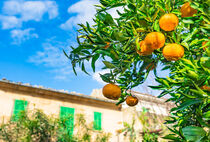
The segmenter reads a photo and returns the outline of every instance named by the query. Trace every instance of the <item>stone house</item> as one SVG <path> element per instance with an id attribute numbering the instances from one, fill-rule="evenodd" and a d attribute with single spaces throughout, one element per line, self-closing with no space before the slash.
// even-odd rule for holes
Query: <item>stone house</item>
<path id="1" fill-rule="evenodd" d="M 77 114 L 84 114 L 88 122 L 93 122 L 97 123 L 97 127 L 95 128 L 98 132 L 102 129 L 106 132 L 112 133 L 111 142 L 118 142 L 127 141 L 122 137 L 124 136 L 117 133 L 118 130 L 123 128 L 122 122 L 130 122 L 133 117 L 137 117 L 137 113 L 142 111 L 142 107 L 146 108 L 153 114 L 161 116 L 168 116 L 168 114 L 171 104 L 165 103 L 165 99 L 160 99 L 153 96 L 136 92 L 131 92 L 139 98 L 140 102 L 136 107 L 128 107 L 124 104 L 116 106 L 115 101 L 111 101 L 107 99 L 102 97 L 102 91 L 99 89 L 93 90 L 92 95 L 86 95 L 75 93 L 70 93 L 66 91 L 62 90 L 56 90 L 39 86 L 33 86 L 29 84 L 17 83 L 8 81 L 4 79 L 0 81 L 0 123 L 10 120 L 12 115 L 16 115 L 20 110 L 26 110 L 41 109 L 44 113 L 48 115 L 52 115 L 56 117 L 60 117 L 66 113 Z M 142 129 L 141 124 L 136 128 Z"/>

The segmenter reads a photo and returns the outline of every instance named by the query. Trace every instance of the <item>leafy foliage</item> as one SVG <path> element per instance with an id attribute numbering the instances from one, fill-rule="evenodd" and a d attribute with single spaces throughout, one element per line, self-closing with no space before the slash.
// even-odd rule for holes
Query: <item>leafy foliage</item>
<path id="1" fill-rule="evenodd" d="M 209 17 L 209 0 L 196 0 L 192 1 L 182 0 L 100 0 L 101 5 L 96 5 L 97 12 L 94 18 L 95 24 L 91 26 L 88 23 L 84 24 L 79 24 L 81 28 L 78 31 L 78 35 L 77 40 L 79 44 L 77 48 L 71 47 L 72 51 L 67 56 L 71 61 L 74 71 L 76 66 L 79 66 L 83 71 L 87 73 L 85 69 L 85 62 L 90 61 L 94 72 L 96 60 L 102 60 L 104 64 L 104 69 L 110 69 L 110 73 L 101 76 L 105 82 L 111 82 L 119 84 L 123 92 L 118 103 L 122 103 L 127 95 L 126 90 L 131 89 L 145 81 L 150 71 L 147 67 L 150 63 L 161 64 L 164 70 L 170 70 L 170 76 L 165 78 L 160 78 L 155 68 L 154 71 L 159 86 L 150 86 L 154 89 L 163 90 L 159 97 L 169 94 L 171 96 L 168 101 L 173 101 L 176 106 L 171 111 L 171 120 L 166 122 L 174 125 L 169 129 L 174 133 L 164 137 L 176 141 L 180 141 L 193 140 L 204 141 L 208 139 L 209 135 L 209 90 L 202 86 L 210 86 L 210 66 Z M 164 34 L 166 38 L 166 45 L 170 43 L 176 43 L 182 45 L 185 50 L 185 54 L 182 59 L 174 62 L 167 61 L 162 54 L 162 48 L 154 51 L 152 55 L 146 56 L 139 56 L 135 50 L 140 50 L 139 42 L 143 40 L 147 34 L 155 31 L 160 32 Z M 179 24 L 174 31 L 168 32 L 161 30 L 158 22 L 161 16 L 167 13 L 174 13 L 179 19 Z M 190 2 L 190 6 L 198 11 L 191 17 L 181 17 L 180 7 L 186 2 Z M 193 126 L 200 131 L 206 131 L 196 138 L 188 137 L 189 126 Z M 109 14 L 109 10 L 117 7 L 118 18 L 114 18 Z M 206 44 L 201 43 L 206 42 Z"/>
<path id="2" fill-rule="evenodd" d="M 14 121 L 11 121 L 7 123 L 3 124 L 0 125 L 0 140 L 12 142 L 22 141 L 27 142 L 92 142 L 90 141 L 99 142 L 105 142 L 109 141 L 111 135 L 102 131 L 101 131 L 97 133 L 95 131 L 95 136 L 96 138 L 93 137 L 94 132 L 92 123 L 88 125 L 83 114 L 78 114 L 77 117 L 76 121 L 75 128 L 77 132 L 73 136 L 66 131 L 64 131 L 68 126 L 66 125 L 65 120 L 58 119 L 53 117 L 50 117 L 46 115 L 41 111 L 40 110 L 36 110 L 31 113 L 25 112 L 26 111 L 21 112 L 18 116 L 18 120 Z"/>
<path id="3" fill-rule="evenodd" d="M 147 133 L 143 136 L 143 141 L 141 142 L 158 142 L 158 135 L 154 133 L 151 134 Z"/>
<path id="4" fill-rule="evenodd" d="M 131 124 L 130 124 L 126 122 L 123 122 L 124 127 L 121 131 L 121 133 L 124 133 L 124 137 L 128 137 L 127 136 L 129 137 L 129 141 L 132 142 L 134 142 L 138 139 L 137 138 L 136 134 L 137 136 L 136 132 L 137 133 L 134 127 L 135 127 L 135 120 L 133 117 L 132 122 Z"/>

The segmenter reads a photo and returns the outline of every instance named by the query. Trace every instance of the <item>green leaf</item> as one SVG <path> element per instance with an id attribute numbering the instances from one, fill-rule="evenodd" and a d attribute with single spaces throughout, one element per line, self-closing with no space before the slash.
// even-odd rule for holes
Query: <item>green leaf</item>
<path id="1" fill-rule="evenodd" d="M 137 50 L 141 51 L 139 40 L 139 37 L 137 37 L 136 40 L 136 44 Z"/>
<path id="2" fill-rule="evenodd" d="M 182 92 L 178 92 L 181 94 L 189 98 L 190 98 L 194 99 L 198 97 L 196 96 L 190 95 Z"/>
<path id="3" fill-rule="evenodd" d="M 112 69 L 117 67 L 111 63 L 107 61 L 103 61 L 103 62 L 106 67 Z"/>
<path id="4" fill-rule="evenodd" d="M 187 43 L 192 37 L 194 35 L 199 31 L 197 27 L 195 27 L 192 32 L 193 33 L 188 34 L 188 35 L 182 43 Z"/>
<path id="5" fill-rule="evenodd" d="M 124 102 L 125 101 L 124 97 L 122 97 L 124 98 L 120 97 L 118 102 L 115 104 L 118 105 Z"/>
<path id="6" fill-rule="evenodd" d="M 105 0 L 100 0 L 100 3 L 104 6 L 108 6 L 109 5 L 109 1 Z"/>
<path id="7" fill-rule="evenodd" d="M 192 82 L 193 84 L 200 93 L 201 94 L 203 95 L 201 96 L 207 97 L 205 96 L 209 96 L 196 84 L 193 80 Z"/>
<path id="8" fill-rule="evenodd" d="M 210 69 L 210 57 L 203 57 L 199 60 L 201 60 L 201 65 L 202 65 L 207 68 Z"/>
<path id="9" fill-rule="evenodd" d="M 195 95 L 197 95 L 199 97 L 203 97 L 203 93 L 199 91 L 194 89 L 190 89 L 191 92 L 195 93 Z"/>
<path id="10" fill-rule="evenodd" d="M 183 19 L 183 22 L 187 24 L 194 24 L 194 21 L 190 19 Z"/>
<path id="11" fill-rule="evenodd" d="M 82 64 L 82 71 L 89 75 L 86 70 L 85 68 L 84 61 Z"/>
<path id="12" fill-rule="evenodd" d="M 110 54 L 111 52 L 111 56 L 112 54 L 115 59 L 119 59 L 119 55 L 117 53 L 114 49 L 111 49 Z"/>
<path id="13" fill-rule="evenodd" d="M 205 129 L 204 131 L 201 127 L 193 126 L 188 126 L 182 129 L 183 134 L 186 139 L 186 140 L 196 142 L 196 141 L 200 141 L 206 134 Z"/>
<path id="14" fill-rule="evenodd" d="M 110 83 L 111 83 L 111 82 L 108 76 L 100 74 L 101 79 L 105 82 Z"/>
<path id="15" fill-rule="evenodd" d="M 181 45 L 183 46 L 188 50 L 189 50 L 189 46 L 187 42 L 182 42 Z"/>
<path id="16" fill-rule="evenodd" d="M 181 141 L 179 140 L 181 139 L 177 137 L 177 136 L 173 134 L 169 134 L 161 138 L 165 139 L 174 140 L 177 142 Z"/>
<path id="17" fill-rule="evenodd" d="M 115 23 L 111 15 L 107 13 L 106 14 L 104 23 L 108 25 L 115 25 Z"/>
<path id="18" fill-rule="evenodd" d="M 156 81 L 164 85 L 165 87 L 170 88 L 170 86 L 167 80 L 163 78 L 156 78 Z"/>
<path id="19" fill-rule="evenodd" d="M 136 9 L 135 5 L 131 3 L 127 5 L 130 10 L 135 11 Z"/>
<path id="20" fill-rule="evenodd" d="M 170 87 L 169 83 L 165 80 L 163 80 L 162 82 L 167 88 L 171 88 Z"/>
<path id="21" fill-rule="evenodd" d="M 106 15 L 107 14 L 102 13 L 98 13 L 97 17 L 98 15 L 98 17 L 101 21 L 105 21 Z"/>
<path id="22" fill-rule="evenodd" d="M 161 92 L 161 94 L 157 97 L 160 98 L 164 96 L 169 93 L 168 91 L 165 91 Z M 157 89 L 159 89 L 158 87 Z M 161 87 L 162 87 L 162 86 L 161 85 Z"/>
<path id="23" fill-rule="evenodd" d="M 199 76 L 195 71 L 187 70 L 187 74 L 186 75 L 190 78 L 194 80 L 198 80 L 199 78 Z"/>
<path id="24" fill-rule="evenodd" d="M 77 75 L 77 73 L 75 67 L 76 67 L 75 64 L 72 63 L 72 66 L 74 74 Z"/>
<path id="25" fill-rule="evenodd" d="M 91 66 L 93 70 L 94 73 L 95 71 L 95 63 L 98 59 L 100 56 L 101 55 L 97 54 L 93 56 L 92 59 Z"/>
<path id="26" fill-rule="evenodd" d="M 184 58 L 181 59 L 181 60 L 184 64 L 193 68 L 194 69 L 196 69 L 195 65 L 189 60 Z"/>
<path id="27" fill-rule="evenodd" d="M 63 52 L 64 54 L 68 59 L 69 57 L 65 51 L 64 49 Z"/>
<path id="28" fill-rule="evenodd" d="M 203 114 L 203 118 L 207 119 L 205 120 L 210 120 L 210 111 L 207 112 Z"/>
<path id="29" fill-rule="evenodd" d="M 157 86 L 147 86 L 155 90 L 159 90 L 163 88 L 163 86 L 161 85 Z"/>
<path id="30" fill-rule="evenodd" d="M 158 23 L 159 23 L 157 19 L 154 24 L 154 30 L 158 32 L 160 31 L 160 28 Z"/>
<path id="31" fill-rule="evenodd" d="M 195 100 L 191 100 L 193 99 L 186 101 L 181 104 L 179 104 L 181 105 L 176 108 L 171 109 L 171 111 L 178 111 L 183 110 L 192 105 L 197 104 L 202 102 L 202 100 L 194 99 Z"/>
<path id="32" fill-rule="evenodd" d="M 165 66 L 165 67 L 160 70 L 162 71 L 170 69 L 170 66 Z"/>

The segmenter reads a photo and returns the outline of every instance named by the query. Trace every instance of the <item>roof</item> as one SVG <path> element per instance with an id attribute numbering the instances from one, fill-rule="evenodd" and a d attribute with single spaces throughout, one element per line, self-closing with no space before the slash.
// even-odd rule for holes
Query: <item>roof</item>
<path id="1" fill-rule="evenodd" d="M 131 94 L 137 97 L 139 100 L 153 103 L 158 104 L 162 104 L 170 106 L 173 106 L 174 104 L 170 102 L 167 102 L 166 104 L 166 100 L 168 99 L 161 97 L 163 98 L 158 98 L 155 96 L 148 94 L 138 92 L 134 91 L 131 91 Z M 102 95 L 102 89 L 93 89 L 92 94 L 91 92 L 91 96 L 101 99 L 106 100 L 110 100 L 106 98 Z M 118 101 L 113 101 L 116 102 Z M 129 90 L 128 92 L 130 92 Z"/>
<path id="2" fill-rule="evenodd" d="M 115 105 L 117 101 L 106 99 L 102 94 L 102 90 L 100 89 L 94 89 L 91 95 L 86 95 L 74 92 L 70 92 L 66 90 L 58 90 L 50 88 L 48 88 L 38 85 L 32 85 L 28 83 L 17 82 L 13 82 L 5 79 L 1 79 L 3 80 L 0 80 L 0 88 L 10 88 L 10 90 L 16 90 L 25 92 L 30 91 L 30 93 L 34 93 L 39 94 L 48 95 L 61 98 L 66 100 L 68 98 L 71 100 L 77 100 L 81 99 L 84 101 L 89 102 L 90 106 L 91 104 L 90 103 L 98 104 L 99 105 L 103 104 L 104 107 L 108 106 L 115 109 L 121 109 L 122 105 L 117 106 Z M 169 106 L 167 107 L 172 107 L 174 104 L 170 102 L 165 103 L 167 99 L 163 98 L 158 98 L 155 96 L 134 91 L 131 91 L 131 94 L 136 96 L 138 99 L 143 101 L 150 102 L 158 104 L 163 104 Z M 81 100 L 77 103 L 83 103 Z"/>
<path id="3" fill-rule="evenodd" d="M 134 91 L 129 92 L 133 95 L 134 95 L 141 100 L 145 101 L 150 102 L 161 104 L 170 104 L 172 102 L 168 102 L 166 103 L 167 99 L 163 97 L 161 98 L 159 98 L 155 96 L 148 94 L 138 92 Z"/>
<path id="4" fill-rule="evenodd" d="M 108 106 L 115 109 L 121 109 L 121 105 L 117 106 L 114 104 L 117 103 L 111 100 L 107 100 L 99 98 L 94 97 L 89 95 L 86 95 L 74 92 L 70 92 L 63 90 L 57 90 L 49 88 L 46 88 L 42 86 L 38 85 L 33 85 L 33 86 L 28 83 L 14 82 L 4 79 L 3 79 L 1 80 L 0 81 L 0 89 L 4 89 L 16 91 L 27 92 L 26 94 L 30 95 L 30 93 L 32 93 L 44 95 L 57 97 L 58 99 L 61 98 L 67 100 L 79 100 L 78 103 L 88 102 L 91 105 L 103 104 L 104 107 Z M 94 104 L 91 104 L 92 103 Z"/>

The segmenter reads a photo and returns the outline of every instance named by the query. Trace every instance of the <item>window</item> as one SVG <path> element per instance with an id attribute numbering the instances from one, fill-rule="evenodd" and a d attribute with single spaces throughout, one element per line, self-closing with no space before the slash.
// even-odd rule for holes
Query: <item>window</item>
<path id="1" fill-rule="evenodd" d="M 20 113 L 26 110 L 28 102 L 23 100 L 15 100 L 13 114 L 13 116 L 12 120 L 17 121 L 19 119 Z"/>
<path id="2" fill-rule="evenodd" d="M 74 108 L 62 107 L 60 109 L 60 117 L 62 122 L 63 120 L 64 124 L 63 131 L 64 131 L 69 134 L 72 135 L 73 135 L 74 123 Z"/>
<path id="3" fill-rule="evenodd" d="M 102 114 L 99 112 L 94 112 L 94 129 L 97 130 L 101 130 L 102 129 L 101 124 L 101 120 Z"/>

